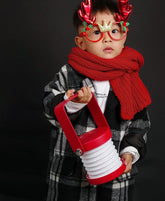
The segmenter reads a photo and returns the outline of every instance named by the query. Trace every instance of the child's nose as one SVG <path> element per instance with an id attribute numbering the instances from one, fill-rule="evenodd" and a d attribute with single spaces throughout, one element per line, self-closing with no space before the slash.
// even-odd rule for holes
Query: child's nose
<path id="1" fill-rule="evenodd" d="M 112 40 L 108 33 L 109 32 L 104 32 L 103 41 L 103 42 L 107 43 L 105 42 L 111 42 Z"/>

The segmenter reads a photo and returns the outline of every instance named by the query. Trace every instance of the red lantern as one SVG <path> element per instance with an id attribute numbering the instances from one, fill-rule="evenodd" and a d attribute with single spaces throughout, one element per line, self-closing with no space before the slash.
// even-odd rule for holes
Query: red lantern
<path id="1" fill-rule="evenodd" d="M 96 185 L 105 183 L 110 181 L 121 175 L 124 171 L 126 167 L 124 163 L 120 158 L 113 144 L 112 139 L 112 135 L 108 124 L 95 98 L 92 93 L 92 98 L 88 105 L 89 110 L 97 126 L 95 129 L 85 133 L 80 136 L 78 136 L 73 127 L 65 110 L 65 104 L 75 98 L 78 95 L 76 94 L 69 98 L 70 99 L 65 100 L 55 107 L 54 111 L 57 118 L 74 153 L 79 155 L 85 168 L 87 172 L 87 177 L 90 184 Z"/>

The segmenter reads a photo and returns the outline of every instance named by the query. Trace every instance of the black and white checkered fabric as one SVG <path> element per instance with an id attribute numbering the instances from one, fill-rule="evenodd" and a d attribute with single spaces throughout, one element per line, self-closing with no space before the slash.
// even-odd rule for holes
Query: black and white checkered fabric
<path id="1" fill-rule="evenodd" d="M 95 89 L 92 80 L 81 75 L 70 66 L 67 64 L 62 67 L 55 77 L 45 88 L 45 94 L 43 102 L 44 104 L 44 111 L 47 118 L 53 126 L 52 126 L 50 150 L 49 174 L 48 179 L 49 185 L 47 201 L 129 201 L 133 201 L 132 195 L 134 183 L 134 177 L 137 173 L 136 165 L 134 164 L 131 172 L 120 176 L 116 179 L 105 184 L 94 186 L 89 184 L 86 178 L 86 172 L 79 157 L 74 154 L 61 128 L 54 115 L 54 107 L 63 100 L 65 92 L 69 89 L 79 90 L 83 86 L 90 86 L 96 97 Z M 135 115 L 134 119 L 130 120 L 123 120 L 120 116 L 120 104 L 112 89 L 110 89 L 104 114 L 110 126 L 112 134 L 112 138 L 118 152 L 128 146 L 132 146 L 136 148 L 140 155 L 140 159 L 144 157 L 146 150 L 147 133 L 150 127 L 150 123 L 146 109 Z M 87 107 L 84 107 L 83 109 L 76 113 L 69 115 L 69 117 L 78 135 L 80 135 L 96 127 Z"/>

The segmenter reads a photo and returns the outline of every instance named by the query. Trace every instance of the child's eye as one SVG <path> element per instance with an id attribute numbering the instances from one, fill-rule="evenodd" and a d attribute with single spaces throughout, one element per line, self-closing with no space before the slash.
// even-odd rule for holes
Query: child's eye
<path id="1" fill-rule="evenodd" d="M 94 33 L 95 34 L 97 35 L 100 34 L 100 30 L 95 30 Z"/>
<path id="2" fill-rule="evenodd" d="M 118 29 L 114 29 L 113 28 L 112 33 L 116 33 L 120 31 Z"/>

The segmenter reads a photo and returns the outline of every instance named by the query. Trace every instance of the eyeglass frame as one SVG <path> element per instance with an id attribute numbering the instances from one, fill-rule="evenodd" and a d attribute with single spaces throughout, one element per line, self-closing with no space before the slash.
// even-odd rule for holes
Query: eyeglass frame
<path id="1" fill-rule="evenodd" d="M 130 23 L 128 22 L 124 22 L 124 21 L 109 23 L 112 25 L 120 23 L 120 24 L 123 28 L 124 35 L 119 39 L 116 39 L 111 36 L 110 32 L 111 28 L 108 29 L 110 30 L 102 31 L 100 29 L 99 24 L 94 23 L 92 24 L 87 24 L 84 20 L 83 24 L 85 27 L 83 31 L 83 33 L 82 31 L 79 35 L 79 37 L 81 37 L 85 36 L 88 41 L 93 42 L 95 43 L 100 41 L 103 37 L 105 32 L 108 32 L 108 34 L 112 40 L 119 41 L 123 39 L 127 34 L 127 32 L 130 30 L 126 27 L 130 25 Z M 101 37 L 98 40 L 94 41 L 88 38 L 87 33 L 85 33 L 93 27 L 94 26 L 98 26 L 99 29 L 101 33 Z M 104 22 L 105 24 L 105 21 Z"/>

